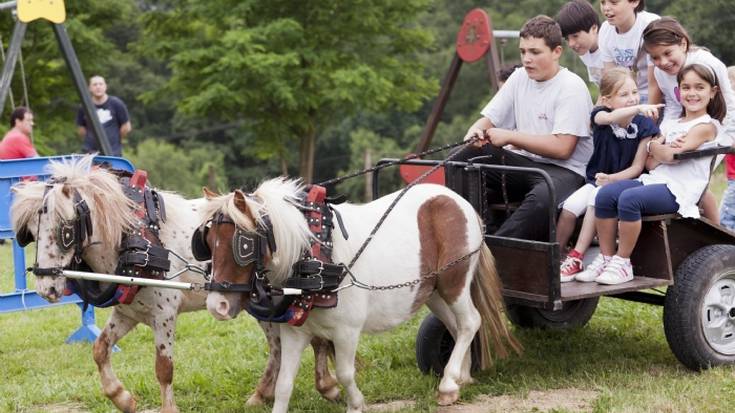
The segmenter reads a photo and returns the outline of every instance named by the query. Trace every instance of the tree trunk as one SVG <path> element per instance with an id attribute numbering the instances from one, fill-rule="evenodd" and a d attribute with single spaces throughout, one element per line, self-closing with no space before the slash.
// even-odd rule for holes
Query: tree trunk
<path id="1" fill-rule="evenodd" d="M 217 179 L 216 172 L 214 166 L 215 165 L 210 164 L 208 167 L 208 173 L 207 184 L 209 189 L 216 192 L 218 191 L 217 184 Z"/>
<path id="2" fill-rule="evenodd" d="M 366 174 L 365 179 L 364 198 L 366 202 L 372 201 L 372 194 L 373 174 Z M 364 156 L 364 168 L 367 169 L 372 167 L 372 160 L 370 148 L 366 148 Z"/>
<path id="3" fill-rule="evenodd" d="M 316 131 L 313 127 L 309 127 L 301 139 L 300 150 L 300 162 L 299 167 L 300 175 L 303 179 L 305 183 L 312 183 L 314 175 L 314 165 L 316 142 Z"/>
<path id="4" fill-rule="evenodd" d="M 288 176 L 288 166 L 287 161 L 285 155 L 282 154 L 280 157 L 281 174 L 284 176 Z"/>

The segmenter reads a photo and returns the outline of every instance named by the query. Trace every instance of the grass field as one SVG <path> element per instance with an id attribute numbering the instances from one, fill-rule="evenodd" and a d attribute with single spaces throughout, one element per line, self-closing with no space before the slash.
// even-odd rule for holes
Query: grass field
<path id="1" fill-rule="evenodd" d="M 583 410 L 599 412 L 730 412 L 735 398 L 735 368 L 729 366 L 695 374 L 683 368 L 670 352 L 662 330 L 662 308 L 604 298 L 590 323 L 582 329 L 566 333 L 514 330 L 525 347 L 524 355 L 499 362 L 493 369 L 476 375 L 477 383 L 464 388 L 460 401 L 468 403 L 485 396 L 504 396 L 522 401 L 535 391 L 558 392 L 573 390 L 590 394 Z M 76 305 L 0 315 L 0 412 L 111 412 L 115 407 L 102 395 L 90 344 L 66 345 L 63 340 L 79 325 L 80 313 Z M 245 408 L 244 404 L 263 368 L 266 359 L 265 340 L 251 317 L 243 316 L 231 322 L 217 322 L 205 312 L 181 315 L 177 329 L 174 382 L 178 405 L 182 412 L 268 412 L 271 407 Z M 414 341 L 418 323 L 426 312 L 421 312 L 414 320 L 391 333 L 364 337 L 358 351 L 358 383 L 369 404 L 397 401 L 411 401 L 400 412 L 437 412 L 434 397 L 438 381 L 435 377 L 422 375 L 415 366 Z M 150 330 L 142 325 L 120 342 L 122 351 L 113 355 L 113 366 L 126 387 L 136 395 L 140 409 L 155 409 L 159 402 L 159 391 L 153 368 L 155 354 Z M 291 403 L 291 412 L 343 412 L 345 404 L 324 402 L 317 394 L 312 383 L 312 354 L 306 352 Z M 0 246 L 0 293 L 12 290 L 10 246 Z M 543 411 L 564 412 L 570 409 L 551 404 L 544 407 L 518 408 L 512 411 Z M 101 327 L 109 314 L 109 310 L 96 310 L 97 324 Z M 508 411 L 490 402 L 481 411 Z M 722 190 L 713 186 L 718 197 Z"/>

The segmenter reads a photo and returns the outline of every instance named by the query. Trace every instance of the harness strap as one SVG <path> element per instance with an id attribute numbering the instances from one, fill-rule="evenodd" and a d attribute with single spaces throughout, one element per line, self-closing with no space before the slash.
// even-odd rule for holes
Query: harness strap
<path id="1" fill-rule="evenodd" d="M 204 290 L 209 291 L 228 292 L 249 293 L 254 290 L 252 284 L 235 284 L 227 282 L 208 282 L 204 284 Z"/>
<path id="2" fill-rule="evenodd" d="M 293 264 L 293 273 L 300 276 L 287 278 L 286 287 L 291 288 L 296 288 L 308 291 L 313 291 L 332 290 L 338 287 L 344 277 L 345 273 L 343 265 L 325 263 L 318 260 L 300 260 Z"/>
<path id="3" fill-rule="evenodd" d="M 120 266 L 134 266 L 145 267 L 146 269 L 166 272 L 170 270 L 170 262 L 168 258 L 168 250 L 164 249 L 164 248 L 151 245 L 148 250 L 127 250 L 120 254 L 118 262 Z"/>

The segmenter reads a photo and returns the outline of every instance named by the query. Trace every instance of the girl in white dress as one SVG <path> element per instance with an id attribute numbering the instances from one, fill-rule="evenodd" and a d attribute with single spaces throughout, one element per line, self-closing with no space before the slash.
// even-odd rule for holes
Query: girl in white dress
<path id="1" fill-rule="evenodd" d="M 619 181 L 602 187 L 595 198 L 596 224 L 600 246 L 600 253 L 585 271 L 577 275 L 576 279 L 590 279 L 602 284 L 618 284 L 632 280 L 634 276 L 630 258 L 641 230 L 641 216 L 645 214 L 665 214 L 677 212 L 684 217 L 699 218 L 697 203 L 709 181 L 711 159 L 701 158 L 675 162 L 674 155 L 681 152 L 702 149 L 730 139 L 723 133 L 720 122 L 725 118 L 726 106 L 715 74 L 710 67 L 698 63 L 684 67 L 677 75 L 683 113 L 679 119 L 666 121 L 661 124 L 662 138 L 651 140 L 647 149 L 650 155 L 647 165 L 650 172 L 635 180 Z M 616 247 L 616 235 L 620 237 Z"/>

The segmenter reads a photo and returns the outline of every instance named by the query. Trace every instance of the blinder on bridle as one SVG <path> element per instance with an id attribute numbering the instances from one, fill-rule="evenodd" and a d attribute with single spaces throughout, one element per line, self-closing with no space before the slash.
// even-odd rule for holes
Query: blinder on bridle
<path id="1" fill-rule="evenodd" d="M 30 230 L 28 230 L 27 226 L 23 226 L 23 227 L 19 229 L 16 233 L 16 242 L 22 247 L 24 247 L 35 241 L 35 239 Z"/>
<path id="2" fill-rule="evenodd" d="M 247 231 L 238 227 L 231 219 L 223 214 L 219 213 L 195 231 L 192 237 L 192 251 L 195 258 L 200 261 L 212 260 L 212 252 L 207 242 L 207 237 L 212 225 L 226 224 L 235 225 L 232 242 L 232 255 L 235 262 L 238 266 L 245 267 L 254 263 L 249 282 L 244 284 L 235 284 L 227 282 L 217 282 L 213 280 L 205 284 L 205 290 L 232 293 L 243 293 L 249 295 L 245 310 L 260 319 L 278 321 L 282 318 L 293 301 L 293 297 L 280 295 L 276 297 L 272 296 L 270 286 L 264 281 L 265 269 L 265 258 L 270 248 L 271 253 L 276 252 L 276 245 L 272 225 L 267 215 L 263 216 L 257 232 Z"/>
<path id="3" fill-rule="evenodd" d="M 56 242 L 61 251 L 67 252 L 74 247 L 74 255 L 72 265 L 80 264 L 82 260 L 81 256 L 84 246 L 84 241 L 93 235 L 93 229 L 90 209 L 86 202 L 75 188 L 73 196 L 75 216 L 72 220 L 67 220 L 61 219 L 59 225 L 56 230 Z M 36 262 L 33 269 L 34 274 L 38 276 L 56 276 L 61 275 L 61 268 L 40 268 Z M 27 245 L 34 240 L 32 235 L 27 228 L 23 228 L 16 236 L 17 243 L 22 246 Z M 38 212 L 38 224 L 40 229 L 40 221 L 41 215 L 49 212 L 45 200 L 43 206 Z M 51 181 L 46 187 L 46 193 L 52 188 L 54 184 L 63 182 L 57 182 Z"/>
<path id="4" fill-rule="evenodd" d="M 237 265 L 244 267 L 254 263 L 263 269 L 265 257 L 268 253 L 268 248 L 273 254 L 276 250 L 276 246 L 271 223 L 267 216 L 263 217 L 264 225 L 259 225 L 259 231 L 255 232 L 247 231 L 241 228 L 237 227 L 233 221 L 223 213 L 219 213 L 193 233 L 191 246 L 194 257 L 200 261 L 206 261 L 212 259 L 212 252 L 207 242 L 208 233 L 212 225 L 227 224 L 235 225 L 235 230 L 232 241 L 232 256 Z"/>

